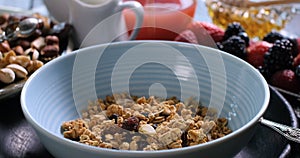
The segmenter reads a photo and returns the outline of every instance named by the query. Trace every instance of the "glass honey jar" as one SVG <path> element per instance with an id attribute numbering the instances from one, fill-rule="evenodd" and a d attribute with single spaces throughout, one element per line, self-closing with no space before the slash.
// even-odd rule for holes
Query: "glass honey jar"
<path id="1" fill-rule="evenodd" d="M 266 34 L 273 30 L 282 30 L 286 25 L 293 17 L 296 14 L 300 12 L 298 7 L 297 9 L 293 4 L 276 5 L 272 5 L 255 7 L 239 7 L 228 4 L 221 0 L 204 0 L 209 14 L 212 19 L 213 23 L 225 29 L 230 23 L 235 22 L 239 22 L 247 32 L 250 38 L 257 38 L 262 39 Z"/>

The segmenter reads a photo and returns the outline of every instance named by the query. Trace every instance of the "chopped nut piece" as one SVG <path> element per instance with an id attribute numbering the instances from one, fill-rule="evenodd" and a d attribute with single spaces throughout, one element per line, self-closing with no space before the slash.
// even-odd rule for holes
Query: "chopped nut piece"
<path id="1" fill-rule="evenodd" d="M 31 44 L 31 47 L 37 49 L 37 50 L 41 50 L 42 48 L 46 46 L 45 39 L 44 37 L 38 37 L 38 38 L 34 40 Z"/>
<path id="2" fill-rule="evenodd" d="M 156 134 L 156 130 L 153 128 L 154 127 L 148 124 L 143 124 L 145 125 L 141 125 L 139 128 L 139 131 L 140 133 L 152 136 Z"/>

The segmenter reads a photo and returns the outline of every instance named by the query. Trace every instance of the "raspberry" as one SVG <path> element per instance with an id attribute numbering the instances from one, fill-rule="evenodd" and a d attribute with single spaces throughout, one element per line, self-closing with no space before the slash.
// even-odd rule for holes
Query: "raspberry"
<path id="1" fill-rule="evenodd" d="M 227 27 L 225 31 L 223 41 L 224 41 L 235 35 L 237 35 L 242 32 L 245 32 L 244 28 L 242 27 L 240 23 L 236 22 L 232 22 L 234 23 L 230 23 Z"/>
<path id="2" fill-rule="evenodd" d="M 189 29 L 194 32 L 197 38 L 198 38 L 198 42 L 203 40 L 204 38 L 203 36 L 205 35 L 204 30 L 210 35 L 215 42 L 219 42 L 222 41 L 224 34 L 224 30 L 213 24 L 206 22 L 199 21 L 195 21 L 191 23 L 186 27 Z"/>
<path id="3" fill-rule="evenodd" d="M 175 41 L 184 42 L 198 44 L 198 41 L 196 35 L 190 30 L 186 30 L 182 32 L 175 38 Z"/>
<path id="4" fill-rule="evenodd" d="M 242 59 L 245 59 L 246 57 L 247 52 L 246 51 L 246 46 L 245 41 L 238 36 L 233 36 L 231 37 L 225 41 L 220 45 L 217 46 L 220 48 L 224 51 L 231 54 L 236 56 Z"/>
<path id="5" fill-rule="evenodd" d="M 133 116 L 134 117 L 130 117 L 124 120 L 124 122 L 122 124 L 122 128 L 130 131 L 138 131 L 139 121 L 139 119 L 137 117 Z"/>
<path id="6" fill-rule="evenodd" d="M 293 92 L 297 93 L 300 92 L 300 82 L 293 70 L 288 69 L 284 69 L 286 70 L 282 70 L 278 71 L 272 75 L 271 79 L 270 80 L 270 84 L 279 88 L 280 88 Z"/>
<path id="7" fill-rule="evenodd" d="M 300 79 L 300 65 L 298 65 L 295 69 L 295 74 L 298 79 Z"/>
<path id="8" fill-rule="evenodd" d="M 300 54 L 298 54 L 293 60 L 293 66 L 296 67 L 300 65 Z"/>
<path id="9" fill-rule="evenodd" d="M 264 62 L 264 56 L 268 51 L 271 46 L 272 48 L 272 44 L 268 43 L 270 42 L 263 41 L 259 41 L 250 45 L 247 49 L 247 59 L 246 59 L 248 63 L 249 63 L 253 66 L 257 68 L 260 66 L 263 66 Z"/>

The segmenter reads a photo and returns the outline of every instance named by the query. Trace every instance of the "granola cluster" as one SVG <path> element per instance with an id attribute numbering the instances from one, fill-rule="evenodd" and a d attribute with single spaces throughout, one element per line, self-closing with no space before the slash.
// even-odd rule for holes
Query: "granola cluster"
<path id="1" fill-rule="evenodd" d="M 201 144 L 224 136 L 232 132 L 227 125 L 227 119 L 223 118 L 215 118 L 215 112 L 201 105 L 192 99 L 185 102 L 181 102 L 174 97 L 164 100 L 151 96 L 149 98 L 143 97 L 131 97 L 126 94 L 116 94 L 112 96 L 107 96 L 104 100 L 100 99 L 94 102 L 90 102 L 86 111 L 82 113 L 82 118 L 65 122 L 61 126 L 63 137 L 76 141 L 93 146 L 123 150 L 158 150 L 179 148 Z"/>

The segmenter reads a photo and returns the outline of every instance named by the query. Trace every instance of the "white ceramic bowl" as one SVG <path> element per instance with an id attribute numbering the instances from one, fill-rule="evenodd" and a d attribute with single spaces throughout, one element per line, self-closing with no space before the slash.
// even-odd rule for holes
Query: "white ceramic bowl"
<path id="1" fill-rule="evenodd" d="M 32 75 L 25 84 L 21 96 L 22 108 L 26 118 L 36 131 L 42 142 L 54 157 L 105 157 L 116 158 L 125 157 L 129 158 L 138 157 L 148 158 L 159 157 L 168 157 L 177 158 L 186 157 L 190 158 L 197 157 L 231 157 L 238 153 L 249 141 L 255 131 L 259 119 L 267 108 L 269 100 L 269 89 L 267 83 L 257 70 L 247 63 L 231 55 L 218 50 L 198 45 L 165 41 L 131 41 L 95 46 L 78 50 L 73 53 L 63 56 L 48 63 Z M 79 116 L 74 105 L 78 105 L 79 109 L 85 108 L 88 100 L 92 100 L 96 97 L 102 97 L 117 92 L 122 92 L 127 90 L 134 95 L 142 96 L 153 95 L 176 96 L 182 99 L 192 96 L 198 97 L 204 105 L 212 105 L 221 103 L 220 117 L 229 117 L 229 127 L 234 131 L 226 136 L 207 143 L 178 149 L 155 151 L 126 151 L 98 148 L 78 143 L 64 138 L 60 132 L 60 126 L 62 122 L 78 118 Z"/>

